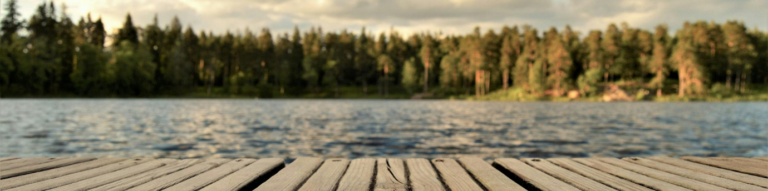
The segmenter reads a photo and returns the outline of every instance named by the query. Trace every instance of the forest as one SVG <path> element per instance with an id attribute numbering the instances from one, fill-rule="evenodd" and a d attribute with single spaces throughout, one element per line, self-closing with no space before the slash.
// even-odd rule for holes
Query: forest
<path id="1" fill-rule="evenodd" d="M 272 34 L 267 27 L 257 32 L 246 29 L 218 34 L 208 31 L 197 31 L 174 17 L 168 26 L 159 26 L 156 15 L 153 23 L 146 26 L 135 26 L 129 13 L 121 27 L 115 34 L 108 34 L 101 19 L 88 16 L 75 21 L 67 15 L 66 5 L 55 6 L 53 2 L 41 3 L 30 19 L 20 17 L 16 0 L 9 0 L 4 5 L 0 36 L 0 97 L 208 97 L 313 98 L 357 97 L 376 98 L 409 98 L 415 95 L 427 98 L 481 98 L 496 94 L 549 99 L 563 97 L 574 91 L 585 97 L 599 96 L 608 86 L 616 86 L 631 92 L 645 93 L 649 97 L 697 98 L 712 96 L 732 96 L 745 95 L 767 89 L 768 81 L 768 33 L 747 26 L 736 19 L 721 23 L 703 21 L 685 22 L 678 31 L 669 31 L 666 24 L 660 24 L 652 30 L 634 28 L 626 23 L 610 24 L 603 30 L 593 30 L 583 34 L 568 27 L 539 30 L 528 25 L 504 27 L 498 31 L 476 28 L 470 34 L 456 35 L 428 32 L 401 34 L 392 29 L 385 33 L 374 34 L 363 28 L 358 31 L 325 31 L 319 26 L 302 32 L 296 27 L 292 33 Z"/>

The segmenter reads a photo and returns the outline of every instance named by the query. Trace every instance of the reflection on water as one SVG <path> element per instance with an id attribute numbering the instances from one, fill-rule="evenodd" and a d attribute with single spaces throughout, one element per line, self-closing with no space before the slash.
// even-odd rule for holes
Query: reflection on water
<path id="1" fill-rule="evenodd" d="M 182 158 L 213 157 L 293 157 L 303 156 L 356 158 L 381 156 L 426 158 L 472 156 L 488 158 L 505 157 L 577 157 L 600 156 L 687 155 L 768 156 L 768 103 L 516 103 L 494 102 L 324 100 L 83 100 L 0 100 L 0 156 L 104 156 L 109 155 L 126 157 L 147 156 Z"/>

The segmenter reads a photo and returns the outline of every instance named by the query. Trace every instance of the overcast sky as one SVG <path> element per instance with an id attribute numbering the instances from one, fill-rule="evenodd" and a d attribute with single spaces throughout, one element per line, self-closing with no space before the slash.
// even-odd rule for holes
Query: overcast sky
<path id="1" fill-rule="evenodd" d="M 433 32 L 439 30 L 448 34 L 467 33 L 473 30 L 474 26 L 480 26 L 484 31 L 490 28 L 498 32 L 502 26 L 529 24 L 537 28 L 541 31 L 553 26 L 559 29 L 568 24 L 585 35 L 590 30 L 597 29 L 604 30 L 609 23 L 629 22 L 630 26 L 651 29 L 661 23 L 667 23 L 672 31 L 681 27 L 684 21 L 703 20 L 721 22 L 734 19 L 744 21 L 749 28 L 757 27 L 762 30 L 768 29 L 768 0 L 56 0 L 57 8 L 62 2 L 67 4 L 69 14 L 75 22 L 82 16 L 89 12 L 95 17 L 102 17 L 109 33 L 124 23 L 126 13 L 130 12 L 136 25 L 145 26 L 151 22 L 153 16 L 157 13 L 161 24 L 166 25 L 174 15 L 178 15 L 184 25 L 191 25 L 196 31 L 205 30 L 212 30 L 216 33 L 241 30 L 247 27 L 254 31 L 267 27 L 275 32 L 290 32 L 294 26 L 299 26 L 302 31 L 307 30 L 312 26 L 322 26 L 325 31 L 346 29 L 357 32 L 364 26 L 375 32 L 386 31 L 393 27 L 404 34 L 429 30 Z M 20 0 L 19 4 L 24 18 L 30 18 L 35 8 L 44 0 Z M 4 6 L 6 0 L 0 0 Z"/>

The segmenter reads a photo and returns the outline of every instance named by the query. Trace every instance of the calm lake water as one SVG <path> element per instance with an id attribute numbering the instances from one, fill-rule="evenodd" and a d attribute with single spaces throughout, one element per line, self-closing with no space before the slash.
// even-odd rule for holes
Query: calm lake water
<path id="1" fill-rule="evenodd" d="M 129 99 L 19 99 L 3 99 L 0 103 L 0 156 L 119 156 L 123 157 L 146 156 L 181 158 L 222 157 L 280 157 L 293 158 L 301 156 L 358 158 L 383 156 L 424 158 L 474 156 L 486 158 L 509 157 L 611 157 L 661 155 L 738 156 L 768 156 L 768 103 L 525 103 L 503 102 L 345 100 L 208 100 L 167 99 L 153 100 Z"/>

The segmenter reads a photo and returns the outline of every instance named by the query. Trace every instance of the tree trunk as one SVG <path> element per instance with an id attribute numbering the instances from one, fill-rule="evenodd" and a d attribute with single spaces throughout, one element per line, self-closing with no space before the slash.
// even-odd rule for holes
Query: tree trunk
<path id="1" fill-rule="evenodd" d="M 679 71 L 679 84 L 678 91 L 679 89 L 678 96 L 680 97 L 684 97 L 685 95 L 685 90 L 687 82 L 687 70 L 685 66 L 682 66 Z"/>
<path id="2" fill-rule="evenodd" d="M 385 86 L 384 91 L 385 98 L 386 97 L 388 97 L 388 86 L 389 82 L 388 77 L 388 73 L 385 73 L 385 77 L 384 88 Z"/>
<path id="3" fill-rule="evenodd" d="M 363 79 L 362 82 L 363 91 L 364 95 L 367 95 L 367 83 L 365 79 Z"/>
<path id="4" fill-rule="evenodd" d="M 425 71 L 424 76 L 424 93 L 427 93 L 428 91 L 429 75 L 429 63 L 426 63 Z"/>
<path id="5" fill-rule="evenodd" d="M 490 90 L 491 75 L 489 71 L 485 70 L 484 71 L 483 77 L 485 81 L 485 86 L 484 90 L 483 95 L 486 95 Z"/>
<path id="6" fill-rule="evenodd" d="M 481 71 L 477 70 L 475 72 L 475 93 L 476 97 L 480 97 L 481 93 L 480 95 L 480 72 Z"/>
<path id="7" fill-rule="evenodd" d="M 661 88 L 657 88 L 656 95 L 657 97 L 661 97 L 662 95 L 662 93 Z"/>
<path id="8" fill-rule="evenodd" d="M 504 69 L 502 77 L 503 79 L 503 89 L 506 90 L 507 90 L 508 87 L 509 69 Z"/>

